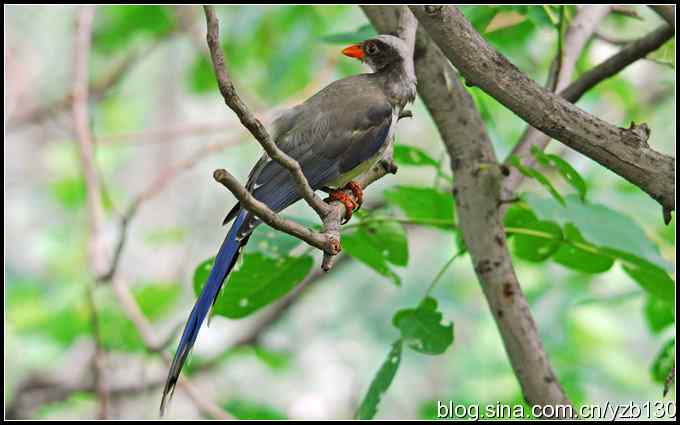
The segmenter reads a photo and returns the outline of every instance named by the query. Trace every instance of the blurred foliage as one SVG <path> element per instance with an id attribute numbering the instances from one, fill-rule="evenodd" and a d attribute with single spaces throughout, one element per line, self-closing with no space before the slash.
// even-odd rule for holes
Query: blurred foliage
<path id="1" fill-rule="evenodd" d="M 384 195 L 384 208 L 359 211 L 343 231 L 343 251 L 363 266 L 330 274 L 343 282 L 330 299 L 307 298 L 301 326 L 319 326 L 338 351 L 346 332 L 362 346 L 361 356 L 388 353 L 380 367 L 379 360 L 363 369 L 351 364 L 365 388 L 353 386 L 350 411 L 361 419 L 404 412 L 425 419 L 436 419 L 436 400 L 450 400 L 459 405 L 502 402 L 514 406 L 525 406 L 467 259 L 439 266 L 457 245 L 465 257 L 464 243 L 458 231 L 447 156 L 437 161 L 438 139 L 424 107 L 416 102 L 409 138 L 401 134 L 393 156 L 401 169 L 396 183 L 371 192 Z M 639 189 L 575 154 L 551 149 L 531 152 L 537 163 L 531 168 L 512 162 L 527 177 L 520 200 L 510 208 L 504 220 L 516 268 L 558 376 L 571 400 L 578 405 L 605 397 L 658 398 L 675 360 L 675 327 L 675 221 L 663 227 L 657 205 Z M 15 201 L 24 208 L 5 216 L 6 227 L 17 226 L 16 240 L 5 240 L 10 255 L 5 268 L 6 322 L 10 384 L 28 369 L 55 365 L 81 339 L 93 339 L 92 314 L 85 295 L 88 284 L 86 190 L 73 141 L 60 130 L 37 151 L 47 176 L 26 200 Z M 312 85 L 366 70 L 359 63 L 338 56 L 338 46 L 357 42 L 376 33 L 355 6 L 233 6 L 219 6 L 221 45 L 239 91 L 263 106 L 274 107 Z M 130 51 L 149 45 L 167 46 L 166 55 L 150 55 L 140 67 L 91 106 L 94 134 L 123 132 L 170 125 L 155 110 L 165 101 L 158 77 L 166 72 L 168 58 L 177 62 L 172 74 L 186 114 L 206 115 L 201 103 L 220 105 L 210 59 L 185 34 L 175 6 L 98 6 L 93 37 L 93 82 Z M 149 213 L 154 217 L 133 228 L 132 247 L 140 258 L 128 258 L 134 297 L 144 315 L 160 327 L 188 311 L 187 277 L 169 269 L 168 253 L 183 248 L 207 254 L 212 248 L 196 250 L 197 226 L 181 217 L 195 214 L 196 204 L 171 212 L 163 202 Z M 215 303 L 213 314 L 233 319 L 251 317 L 287 295 L 316 267 L 310 249 L 295 238 L 261 225 L 255 230 L 240 261 Z M 564 24 L 575 16 L 575 6 L 469 6 L 460 7 L 478 31 L 527 75 L 543 84 L 563 34 Z M 626 71 L 607 80 L 585 94 L 579 106 L 619 125 L 658 119 L 649 144 L 674 150 L 674 101 L 675 39 L 648 57 L 657 62 L 658 82 L 648 94 L 649 77 Z M 300 374 L 313 366 L 295 364 L 315 343 L 307 332 L 287 347 L 275 339 L 206 356 L 198 352 L 185 370 L 189 376 L 213 364 L 228 365 L 229 377 L 250 360 L 264 367 L 267 379 L 292 385 L 291 392 L 305 386 Z M 97 163 L 107 183 L 103 188 L 105 210 L 112 221 L 127 198 L 138 192 L 147 176 L 134 167 L 152 170 L 149 152 L 110 143 L 97 143 Z M 109 287 L 97 287 L 95 301 L 105 349 L 117 353 L 143 353 L 145 349 L 135 327 L 121 311 Z M 500 157 L 504 159 L 526 128 L 521 120 L 478 88 L 469 88 Z M 229 397 L 218 398 L 228 412 L 240 419 L 283 419 L 296 416 L 247 391 L 251 377 L 242 385 L 230 387 Z M 86 416 L 97 400 L 92 393 L 75 393 L 64 401 L 42 406 L 34 417 Z M 603 31 L 636 38 L 653 28 L 649 14 L 641 22 L 613 14 L 605 20 Z M 50 32 L 48 22 L 26 23 L 18 9 L 9 8 L 8 28 L 22 33 L 70 39 L 70 31 Z M 578 60 L 576 77 L 602 60 L 601 46 L 593 40 Z M 207 279 L 213 259 L 190 258 L 195 295 Z M 255 159 L 255 149 L 222 155 L 219 159 L 236 168 Z M 424 226 L 433 242 L 417 244 L 407 227 Z M 286 216 L 311 227 L 318 227 L 318 220 L 302 215 Z M 57 50 L 56 64 L 63 65 L 67 52 L 50 44 L 46 51 Z M 179 196 L 183 204 L 202 201 L 193 192 Z M 40 225 L 25 226 L 23 216 L 38 215 Z M 63 9 L 57 14 L 71 26 L 72 10 Z M 32 180 L 9 169 L 16 183 Z M 201 32 L 204 25 L 200 9 L 194 17 Z M 332 360 L 313 352 L 330 369 Z M 629 347 L 638 340 L 647 341 L 645 347 Z M 639 365 L 641 349 L 648 364 Z M 184 158 L 185 152 L 177 147 L 176 158 Z M 426 282 L 437 274 L 424 296 Z M 627 329 L 639 322 L 642 331 Z M 420 392 L 423 381 L 432 386 Z"/>

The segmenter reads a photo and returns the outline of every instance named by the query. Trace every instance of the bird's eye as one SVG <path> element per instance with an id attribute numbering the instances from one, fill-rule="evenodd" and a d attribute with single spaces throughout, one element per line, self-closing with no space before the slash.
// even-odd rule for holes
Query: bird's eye
<path id="1" fill-rule="evenodd" d="M 375 55 L 378 51 L 379 50 L 377 46 L 373 43 L 367 43 L 365 47 L 365 50 L 366 54 L 371 55 Z"/>

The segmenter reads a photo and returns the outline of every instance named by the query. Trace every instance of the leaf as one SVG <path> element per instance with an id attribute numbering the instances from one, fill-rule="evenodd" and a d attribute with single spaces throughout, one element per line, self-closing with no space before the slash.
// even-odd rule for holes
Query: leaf
<path id="1" fill-rule="evenodd" d="M 505 220 L 506 231 L 513 233 L 512 243 L 514 247 L 514 252 L 518 257 L 529 261 L 538 262 L 544 261 L 556 252 L 562 243 L 562 232 L 560 226 L 553 222 L 538 220 L 532 212 L 528 210 L 520 208 L 513 208 L 508 211 Z"/>
<path id="2" fill-rule="evenodd" d="M 321 37 L 321 40 L 326 43 L 333 44 L 348 44 L 357 43 L 370 38 L 374 37 L 378 34 L 370 24 L 366 24 L 359 27 L 356 31 L 350 32 L 340 33 L 328 35 Z"/>
<path id="3" fill-rule="evenodd" d="M 653 362 L 651 368 L 651 374 L 654 381 L 661 383 L 665 383 L 666 379 L 675 363 L 675 337 L 673 337 L 664 344 Z"/>
<path id="4" fill-rule="evenodd" d="M 425 151 L 419 148 L 411 146 L 399 144 L 395 144 L 394 149 L 393 158 L 399 165 L 416 166 L 432 166 L 436 168 L 439 168 L 439 163 L 428 155 Z"/>
<path id="5" fill-rule="evenodd" d="M 201 94 L 210 93 L 217 89 L 217 84 L 212 64 L 207 56 L 203 53 L 196 55 L 187 72 L 187 83 L 190 90 L 196 94 Z"/>
<path id="6" fill-rule="evenodd" d="M 439 191 L 432 188 L 428 188 L 405 186 L 398 186 L 385 192 L 384 196 L 388 202 L 401 208 L 408 218 L 445 229 L 451 229 L 455 219 L 454 211 L 453 198 L 450 193 Z"/>
<path id="7" fill-rule="evenodd" d="M 454 335 L 452 321 L 447 326 L 441 323 L 443 316 L 437 309 L 437 304 L 435 299 L 428 297 L 415 309 L 404 309 L 397 312 L 393 318 L 393 325 L 399 329 L 401 333 L 403 341 L 412 349 L 420 353 L 434 355 L 443 353 L 453 343 Z"/>
<path id="8" fill-rule="evenodd" d="M 313 260 L 311 256 L 306 255 L 298 257 L 284 257 L 277 259 L 268 257 L 261 253 L 256 252 L 243 254 L 243 262 L 240 268 L 231 272 L 227 281 L 223 286 L 222 292 L 218 297 L 213 308 L 213 314 L 217 314 L 234 319 L 244 317 L 282 297 L 295 287 L 306 276 L 313 264 Z M 194 291 L 198 295 L 207 280 L 215 258 L 202 262 L 196 269 L 194 275 Z"/>
<path id="9" fill-rule="evenodd" d="M 540 197 L 529 193 L 524 196 L 525 202 L 538 218 L 554 221 L 563 226 L 567 223 L 572 223 L 580 232 L 583 237 L 595 246 L 612 249 L 618 252 L 631 254 L 652 263 L 665 270 L 673 270 L 672 266 L 659 255 L 659 250 L 655 243 L 650 240 L 642 228 L 631 218 L 602 204 L 581 202 L 576 196 L 570 195 L 564 198 L 567 206 L 563 207 L 550 199 Z"/>
<path id="10" fill-rule="evenodd" d="M 615 259 L 603 252 L 597 247 L 591 244 L 584 239 L 578 229 L 572 223 L 566 223 L 563 228 L 564 239 L 570 243 L 561 244 L 556 253 L 552 256 L 554 261 L 566 267 L 586 273 L 601 273 L 611 269 Z"/>
<path id="11" fill-rule="evenodd" d="M 355 419 L 364 420 L 373 419 L 377 412 L 377 408 L 383 395 L 387 390 L 391 384 L 395 376 L 400 364 L 402 352 L 402 343 L 401 339 L 393 343 L 391 351 L 388 354 L 386 359 L 372 381 L 368 390 L 362 401 L 360 406 L 355 415 Z"/>
<path id="12" fill-rule="evenodd" d="M 147 284 L 143 286 L 134 288 L 133 295 L 144 315 L 152 320 L 157 319 L 169 310 L 179 298 L 181 288 L 179 284 L 175 282 L 169 283 L 155 283 Z"/>
<path id="13" fill-rule="evenodd" d="M 93 36 L 93 47 L 103 53 L 112 53 L 125 47 L 136 38 L 143 35 L 156 38 L 169 34 L 175 27 L 175 15 L 168 6 L 150 6 L 124 5 L 122 6 L 103 6 L 98 9 L 97 22 Z"/>
<path id="14" fill-rule="evenodd" d="M 242 420 L 285 420 L 289 418 L 282 412 L 270 406 L 250 401 L 239 399 L 232 399 L 223 406 L 225 410 L 237 419 Z"/>
<path id="15" fill-rule="evenodd" d="M 648 295 L 644 307 L 644 314 L 648 325 L 653 334 L 657 334 L 673 323 L 674 323 L 675 317 L 673 303 L 665 301 L 653 295 Z"/>
<path id="16" fill-rule="evenodd" d="M 301 244 L 301 240 L 284 232 L 278 231 L 264 224 L 257 227 L 253 232 L 246 248 L 246 252 L 258 251 L 271 257 L 277 258 L 289 255 L 291 251 Z"/>
<path id="17" fill-rule="evenodd" d="M 544 175 L 534 168 L 526 166 L 522 164 L 518 157 L 513 154 L 510 158 L 510 164 L 516 168 L 525 176 L 534 179 L 544 186 L 555 199 L 563 205 L 565 205 L 564 198 L 560 194 L 554 187 L 550 181 Z"/>
<path id="18" fill-rule="evenodd" d="M 666 271 L 655 265 L 641 258 L 618 251 L 612 251 L 613 254 L 624 260 L 623 268 L 625 272 L 639 284 L 643 289 L 665 301 L 675 303 L 675 283 Z"/>
<path id="19" fill-rule="evenodd" d="M 55 182 L 49 184 L 50 191 L 53 197 L 63 206 L 70 209 L 76 209 L 84 205 L 86 198 L 86 187 L 84 179 L 81 174 L 76 177 L 67 177 Z"/>
<path id="20" fill-rule="evenodd" d="M 408 245 L 405 231 L 402 225 L 394 221 L 381 221 L 373 223 L 362 223 L 356 231 L 342 236 L 342 247 L 348 254 L 372 268 L 380 274 L 389 278 L 396 284 L 400 286 L 400 279 L 389 266 L 388 263 L 404 267 L 408 261 Z"/>
<path id="21" fill-rule="evenodd" d="M 495 6 L 479 5 L 481 6 L 464 6 L 458 6 L 461 11 L 477 31 L 483 34 L 489 24 L 499 11 Z"/>
<path id="22" fill-rule="evenodd" d="M 532 149 L 532 153 L 538 162 L 545 166 L 551 166 L 557 169 L 557 170 L 563 177 L 578 193 L 581 200 L 585 201 L 587 190 L 586 182 L 576 170 L 567 162 L 559 156 L 552 154 L 547 154 L 533 145 Z"/>

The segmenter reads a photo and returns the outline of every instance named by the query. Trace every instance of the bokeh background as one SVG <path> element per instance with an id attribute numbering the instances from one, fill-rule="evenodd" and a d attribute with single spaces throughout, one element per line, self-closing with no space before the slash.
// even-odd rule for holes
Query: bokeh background
<path id="1" fill-rule="evenodd" d="M 194 301 L 192 277 L 197 266 L 217 250 L 227 230 L 219 225 L 235 198 L 211 178 L 214 168 L 226 168 L 243 180 L 261 152 L 257 143 L 249 138 L 220 98 L 206 53 L 204 16 L 198 6 L 97 6 L 95 15 L 90 73 L 92 88 L 89 110 L 106 210 L 105 240 L 113 247 L 119 235 L 119 216 L 136 197 L 161 180 L 130 223 L 118 273 L 123 276 L 160 339 L 182 326 Z M 94 337 L 88 291 L 94 284 L 87 255 L 88 232 L 85 193 L 68 96 L 72 89 L 75 6 L 5 6 L 4 186 L 5 274 L 5 413 L 9 418 L 97 418 L 99 406 L 93 380 Z M 409 264 L 392 268 L 401 285 L 348 256 L 330 273 L 314 279 L 257 340 L 257 346 L 230 347 L 265 319 L 272 305 L 241 321 L 216 316 L 201 332 L 192 356 L 190 378 L 198 392 L 239 418 L 351 418 L 398 333 L 390 322 L 395 310 L 415 305 L 456 247 L 452 233 L 429 227 L 407 226 Z M 515 259 L 515 266 L 551 360 L 569 396 L 576 404 L 660 400 L 663 386 L 652 371 L 656 357 L 675 332 L 674 315 L 665 326 L 655 326 L 646 294 L 617 264 L 607 273 L 590 275 L 570 270 L 550 261 L 537 264 Z M 346 39 L 372 33 L 359 7 L 347 6 L 219 6 L 221 34 L 231 75 L 248 105 L 263 117 L 305 98 L 335 79 L 364 71 L 362 65 L 338 53 Z M 522 397 L 468 257 L 456 260 L 433 291 L 445 319 L 455 323 L 455 341 L 444 355 L 428 356 L 405 351 L 400 368 L 379 409 L 378 418 L 429 418 L 436 414 L 434 400 L 481 404 L 522 403 Z M 579 106 L 615 125 L 646 122 L 651 129 L 650 146 L 675 156 L 675 40 L 644 60 L 639 61 L 584 95 Z M 105 380 L 110 392 L 110 417 L 156 419 L 166 367 L 157 354 L 147 352 L 136 329 L 121 310 L 109 284 L 99 284 L 93 291 L 104 349 Z M 544 83 L 556 48 L 557 32 L 538 7 L 497 8 L 471 6 L 463 8 L 469 17 L 490 16 L 484 36 L 529 76 Z M 632 218 L 673 268 L 675 264 L 675 221 L 664 227 L 659 206 L 643 192 L 592 161 L 554 141 L 547 150 L 564 156 L 588 182 L 588 198 Z M 616 42 L 641 37 L 663 22 L 646 7 L 633 7 L 639 18 L 610 14 L 578 62 L 577 75 L 620 49 Z M 477 89 L 471 88 L 500 158 L 506 157 L 526 126 L 519 118 Z M 444 149 L 424 106 L 416 100 L 413 119 L 401 120 L 397 142 L 419 147 L 448 168 Z M 370 206 L 383 204 L 383 191 L 396 185 L 446 185 L 431 168 L 403 166 L 397 175 L 385 178 L 367 191 Z M 195 404 L 179 389 L 168 413 L 168 418 L 201 418 Z M 526 180 L 520 191 L 549 196 L 539 184 Z M 291 208 L 290 215 L 315 220 L 302 203 Z M 171 354 L 177 344 L 174 338 L 164 350 Z M 556 187 L 567 192 L 568 186 L 556 179 Z M 316 270 L 321 256 L 314 253 Z"/>

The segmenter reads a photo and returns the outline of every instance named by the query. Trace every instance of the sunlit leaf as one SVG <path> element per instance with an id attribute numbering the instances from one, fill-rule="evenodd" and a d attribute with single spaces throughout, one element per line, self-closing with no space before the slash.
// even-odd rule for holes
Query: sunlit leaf
<path id="1" fill-rule="evenodd" d="M 427 297 L 416 309 L 404 309 L 397 312 L 393 318 L 393 324 L 400 330 L 403 341 L 412 349 L 421 353 L 434 355 L 443 353 L 453 342 L 454 337 L 453 326 L 452 322 L 447 325 L 441 324 L 443 316 L 441 312 L 437 311 L 437 304 L 435 299 Z"/>
<path id="2" fill-rule="evenodd" d="M 396 374 L 400 364 L 402 352 L 402 341 L 401 339 L 392 344 L 392 348 L 388 354 L 386 359 L 373 379 L 367 392 L 360 406 L 355 415 L 356 419 L 363 420 L 373 419 L 377 411 L 378 406 L 384 394 L 391 384 Z"/>
<path id="3" fill-rule="evenodd" d="M 675 314 L 672 302 L 668 302 L 652 295 L 648 295 L 644 307 L 644 313 L 648 326 L 653 333 L 659 333 L 675 321 Z"/>
<path id="4" fill-rule="evenodd" d="M 113 6 L 107 5 L 99 7 L 96 15 L 97 22 L 93 36 L 93 47 L 104 53 L 110 53 L 125 47 L 136 38 L 143 35 L 154 38 L 162 37 L 170 33 L 175 27 L 175 15 L 169 6 L 145 5 L 127 5 Z"/>
<path id="5" fill-rule="evenodd" d="M 397 285 L 401 283 L 400 278 L 390 267 L 388 263 L 400 266 L 406 265 L 408 261 L 408 245 L 404 228 L 402 224 L 392 221 L 381 221 L 372 223 L 362 223 L 354 232 L 342 234 L 342 248 L 350 255 L 372 268 L 380 274 L 389 278 Z"/>
<path id="6" fill-rule="evenodd" d="M 232 318 L 239 318 L 249 315 L 260 308 L 273 302 L 287 294 L 307 275 L 313 264 L 312 256 L 272 258 L 258 252 L 244 254 L 243 262 L 239 268 L 231 272 L 213 308 L 213 313 Z M 214 259 L 210 259 L 199 264 L 194 273 L 194 293 L 199 294 L 209 275 Z"/>
<path id="7" fill-rule="evenodd" d="M 450 193 L 440 191 L 432 188 L 428 188 L 405 186 L 399 186 L 392 189 L 386 190 L 384 196 L 389 203 L 399 206 L 409 218 L 424 224 L 429 224 L 446 229 L 450 229 L 455 220 L 454 213 L 453 198 Z"/>

